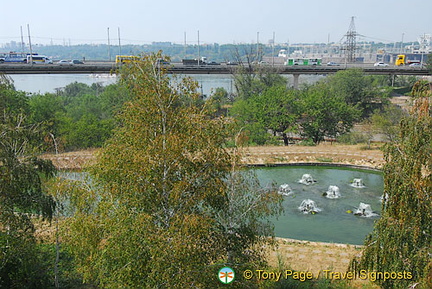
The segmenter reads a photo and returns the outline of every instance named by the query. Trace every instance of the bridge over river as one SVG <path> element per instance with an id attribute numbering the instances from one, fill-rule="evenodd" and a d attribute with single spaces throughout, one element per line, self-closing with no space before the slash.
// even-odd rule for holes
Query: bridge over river
<path id="1" fill-rule="evenodd" d="M 431 73 L 425 68 L 421 67 L 399 66 L 395 66 L 375 67 L 371 64 L 348 64 L 350 65 L 332 66 L 302 66 L 266 65 L 269 67 L 273 67 L 278 74 L 290 74 L 294 76 L 294 87 L 298 87 L 298 80 L 300 75 L 324 75 L 333 74 L 339 71 L 354 67 L 361 68 L 366 74 L 395 76 L 396 75 L 410 75 L 425 76 Z M 8 64 L 6 63 L 0 64 L 0 73 L 9 74 L 88 74 L 115 73 L 119 67 L 114 62 L 88 62 L 85 64 L 67 65 L 51 64 Z M 187 66 L 180 63 L 173 63 L 166 66 L 168 73 L 179 74 L 233 74 L 238 66 L 234 65 L 195 65 Z M 251 66 L 251 71 L 262 68 L 262 66 Z"/>

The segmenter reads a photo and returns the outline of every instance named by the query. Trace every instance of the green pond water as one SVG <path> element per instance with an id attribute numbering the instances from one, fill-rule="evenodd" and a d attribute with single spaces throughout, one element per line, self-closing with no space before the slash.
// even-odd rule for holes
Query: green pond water
<path id="1" fill-rule="evenodd" d="M 381 203 L 380 198 L 383 192 L 383 179 L 381 173 L 372 171 L 350 169 L 337 167 L 307 166 L 281 166 L 277 167 L 264 167 L 254 168 L 262 186 L 266 186 L 273 182 L 278 186 L 288 183 L 294 194 L 284 197 L 283 205 L 285 212 L 274 221 L 275 229 L 275 235 L 279 237 L 313 241 L 343 243 L 362 245 L 367 234 L 371 232 L 374 222 L 380 217 L 361 217 L 345 212 L 349 210 L 354 211 L 359 206 L 360 202 L 370 204 L 373 211 L 380 215 Z M 322 211 L 315 214 L 303 214 L 298 208 L 304 199 L 312 199 Z M 329 199 L 323 196 L 331 184 L 339 187 L 341 197 L 336 199 Z M 298 183 L 303 174 L 311 174 L 316 182 L 310 185 Z M 355 188 L 350 185 L 354 178 L 361 178 L 366 188 Z"/>
<path id="2" fill-rule="evenodd" d="M 361 217 L 345 212 L 349 210 L 354 211 L 361 202 L 370 204 L 373 211 L 380 214 L 381 204 L 380 200 L 383 190 L 383 179 L 381 173 L 372 171 L 323 166 L 280 166 L 276 167 L 253 167 L 262 186 L 266 186 L 272 183 L 277 185 L 288 184 L 294 193 L 289 196 L 285 196 L 283 201 L 284 213 L 273 220 L 275 227 L 275 236 L 280 237 L 312 241 L 356 244 L 361 245 L 366 235 L 372 231 L 373 223 L 380 217 Z M 312 199 L 322 211 L 314 215 L 301 213 L 298 208 L 304 199 Z M 330 185 L 339 186 L 341 197 L 337 199 L 329 199 L 323 196 Z M 308 186 L 298 182 L 304 174 L 310 174 L 317 182 Z M 82 179 L 84 174 L 80 172 L 64 172 L 65 177 L 73 179 Z M 366 188 L 355 188 L 350 185 L 354 178 L 362 178 Z"/>

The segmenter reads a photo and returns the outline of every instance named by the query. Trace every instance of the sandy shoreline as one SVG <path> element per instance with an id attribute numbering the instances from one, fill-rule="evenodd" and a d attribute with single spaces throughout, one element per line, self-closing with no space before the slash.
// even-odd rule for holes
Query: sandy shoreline
<path id="1" fill-rule="evenodd" d="M 370 150 L 364 150 L 361 145 L 347 145 L 323 143 L 317 146 L 300 146 L 296 145 L 288 146 L 271 146 L 249 147 L 245 149 L 246 152 L 242 162 L 249 164 L 259 164 L 264 165 L 281 164 L 318 163 L 338 165 L 349 165 L 377 169 L 381 169 L 384 162 L 382 151 L 375 147 Z"/>
<path id="2" fill-rule="evenodd" d="M 310 164 L 315 163 L 339 165 L 348 165 L 366 168 L 381 169 L 384 162 L 382 151 L 375 147 L 369 150 L 365 150 L 361 145 L 347 145 L 323 143 L 317 146 L 301 146 L 297 145 L 283 146 L 266 146 L 248 147 L 244 149 L 244 155 L 241 162 L 250 165 L 273 165 L 296 164 Z M 91 149 L 74 152 L 69 152 L 57 154 L 46 154 L 41 157 L 52 160 L 54 165 L 61 170 L 79 170 L 94 162 L 97 149 Z"/>

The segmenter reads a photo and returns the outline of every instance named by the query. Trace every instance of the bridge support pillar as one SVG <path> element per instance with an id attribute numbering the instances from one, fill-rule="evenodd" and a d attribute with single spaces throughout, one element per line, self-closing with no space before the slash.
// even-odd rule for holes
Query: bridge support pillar
<path id="1" fill-rule="evenodd" d="M 293 74 L 293 87 L 294 89 L 298 89 L 299 84 L 299 80 L 300 74 Z"/>

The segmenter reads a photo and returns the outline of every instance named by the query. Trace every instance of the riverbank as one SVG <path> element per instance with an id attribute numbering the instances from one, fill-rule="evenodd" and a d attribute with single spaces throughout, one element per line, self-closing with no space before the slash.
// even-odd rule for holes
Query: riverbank
<path id="1" fill-rule="evenodd" d="M 322 143 L 316 146 L 302 146 L 298 145 L 282 146 L 265 146 L 251 147 L 247 148 L 242 162 L 252 165 L 269 165 L 309 163 L 322 163 L 338 165 L 347 165 L 363 167 L 375 169 L 381 169 L 384 163 L 383 154 L 378 145 L 371 146 L 371 149 L 366 149 L 365 145 L 350 145 Z"/>
<path id="2" fill-rule="evenodd" d="M 364 145 L 347 145 L 332 143 L 322 143 L 316 146 L 303 146 L 299 145 L 281 146 L 258 146 L 245 148 L 245 150 L 242 162 L 249 165 L 271 165 L 298 164 L 302 163 L 307 164 L 316 163 L 340 165 L 349 165 L 375 169 L 381 169 L 384 163 L 383 154 L 378 145 L 372 145 L 370 149 L 366 149 Z M 69 152 L 57 154 L 45 154 L 43 158 L 52 160 L 53 164 L 60 170 L 79 170 L 83 169 L 94 162 L 97 149 L 92 149 L 73 152 Z"/>

